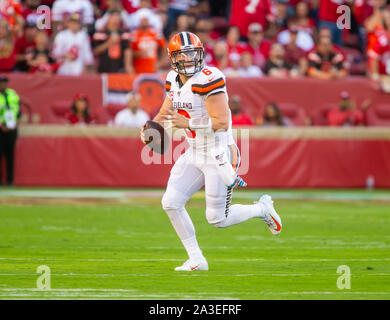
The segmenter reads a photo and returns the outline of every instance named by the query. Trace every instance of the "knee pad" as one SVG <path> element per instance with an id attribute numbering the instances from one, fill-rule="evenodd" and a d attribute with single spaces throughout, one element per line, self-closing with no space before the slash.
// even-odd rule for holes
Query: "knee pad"
<path id="1" fill-rule="evenodd" d="M 187 201 L 187 200 L 184 194 L 175 190 L 169 189 L 164 194 L 161 202 L 162 206 L 165 211 L 170 210 L 176 210 L 180 209 L 184 207 Z"/>
<path id="2" fill-rule="evenodd" d="M 206 209 L 206 216 L 208 223 L 213 225 L 218 228 L 219 228 L 223 227 L 221 223 L 225 220 L 225 213 L 224 208 L 220 208 L 208 207 Z"/>

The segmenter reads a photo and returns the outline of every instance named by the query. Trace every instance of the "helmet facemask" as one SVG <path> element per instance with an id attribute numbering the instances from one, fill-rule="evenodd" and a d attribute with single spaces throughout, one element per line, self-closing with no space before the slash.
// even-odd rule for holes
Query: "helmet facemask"
<path id="1" fill-rule="evenodd" d="M 180 74 L 187 76 L 192 76 L 203 68 L 204 62 L 204 53 L 203 48 L 192 48 L 188 49 L 184 49 L 175 51 L 174 50 L 170 56 L 171 65 L 174 70 Z"/>

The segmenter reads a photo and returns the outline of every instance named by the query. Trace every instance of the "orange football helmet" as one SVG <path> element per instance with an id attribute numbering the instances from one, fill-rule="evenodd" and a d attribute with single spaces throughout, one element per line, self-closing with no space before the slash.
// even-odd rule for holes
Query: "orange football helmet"
<path id="1" fill-rule="evenodd" d="M 181 32 L 174 35 L 169 42 L 167 50 L 168 50 L 168 55 L 171 63 L 171 67 L 177 72 L 186 76 L 191 76 L 203 69 L 204 63 L 204 49 L 203 45 L 198 37 L 194 34 L 190 32 Z"/>

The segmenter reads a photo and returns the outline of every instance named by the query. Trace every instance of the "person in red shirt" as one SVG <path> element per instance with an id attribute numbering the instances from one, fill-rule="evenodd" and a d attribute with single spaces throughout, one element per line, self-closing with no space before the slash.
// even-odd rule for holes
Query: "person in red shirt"
<path id="1" fill-rule="evenodd" d="M 89 100 L 87 96 L 83 94 L 79 93 L 77 93 L 74 97 L 73 103 L 70 109 L 70 112 L 65 115 L 66 119 L 68 123 L 73 125 L 78 124 L 89 124 L 93 123 L 93 120 L 90 115 L 89 106 Z"/>
<path id="2" fill-rule="evenodd" d="M 131 35 L 131 40 L 130 44 L 132 51 L 132 58 L 134 69 L 136 73 L 154 73 L 158 70 L 157 65 L 163 63 L 162 58 L 159 58 L 159 48 L 161 52 L 165 50 L 166 44 L 165 39 L 161 33 L 153 29 L 149 26 L 149 22 L 147 16 L 140 18 L 140 25 Z"/>
<path id="3" fill-rule="evenodd" d="M 269 57 L 270 48 L 271 46 L 271 42 L 265 39 L 264 40 L 264 36 L 263 27 L 258 23 L 251 23 L 248 28 L 248 42 L 246 46 L 245 45 L 245 50 L 252 54 L 253 58 L 253 64 L 261 68 L 264 66 L 265 62 Z"/>
<path id="4" fill-rule="evenodd" d="M 231 4 L 230 21 L 229 25 L 234 25 L 239 27 L 239 30 L 242 36 L 246 37 L 248 32 L 248 27 L 251 23 L 256 22 L 261 24 L 264 30 L 266 29 L 268 19 L 272 16 L 271 9 L 271 1 L 269 0 L 247 1 L 249 0 L 232 0 Z"/>
<path id="5" fill-rule="evenodd" d="M 27 22 L 24 27 L 24 31 L 23 35 L 16 40 L 15 46 L 15 50 L 16 58 L 17 62 L 15 68 L 19 71 L 27 71 L 29 68 L 27 61 L 30 60 L 35 46 L 35 41 L 34 41 L 37 30 L 35 23 Z"/>
<path id="6" fill-rule="evenodd" d="M 241 54 L 245 51 L 246 47 L 245 43 L 240 42 L 240 31 L 238 27 L 236 26 L 230 26 L 228 32 L 226 36 L 226 41 L 228 48 L 228 66 L 231 66 L 232 60 L 234 60 L 239 59 Z"/>
<path id="7" fill-rule="evenodd" d="M 232 115 L 232 126 L 249 126 L 254 125 L 252 119 L 241 110 L 241 100 L 239 96 L 237 95 L 233 95 L 229 100 L 229 105 Z"/>
<path id="8" fill-rule="evenodd" d="M 390 30 L 387 32 L 383 32 L 376 40 L 371 49 L 367 51 L 368 59 L 369 73 L 371 77 L 375 80 L 379 78 L 379 75 L 386 75 L 390 76 Z"/>
<path id="9" fill-rule="evenodd" d="M 340 100 L 338 108 L 332 109 L 328 112 L 327 118 L 328 122 L 328 125 L 333 126 L 355 126 L 364 125 L 366 121 L 365 119 L 365 115 L 364 111 L 370 106 L 371 102 L 368 100 L 366 100 L 362 103 L 361 110 L 357 110 L 354 102 L 350 99 L 350 95 L 347 91 L 343 91 L 340 95 Z"/>

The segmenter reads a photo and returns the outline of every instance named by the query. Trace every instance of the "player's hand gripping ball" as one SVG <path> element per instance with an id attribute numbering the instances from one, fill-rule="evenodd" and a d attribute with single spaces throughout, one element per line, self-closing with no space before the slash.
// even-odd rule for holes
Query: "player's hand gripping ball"
<path id="1" fill-rule="evenodd" d="M 141 130 L 141 140 L 154 152 L 161 154 L 165 154 L 169 147 L 169 137 L 165 130 L 163 126 L 156 122 L 152 120 L 148 120 L 145 124 Z"/>

